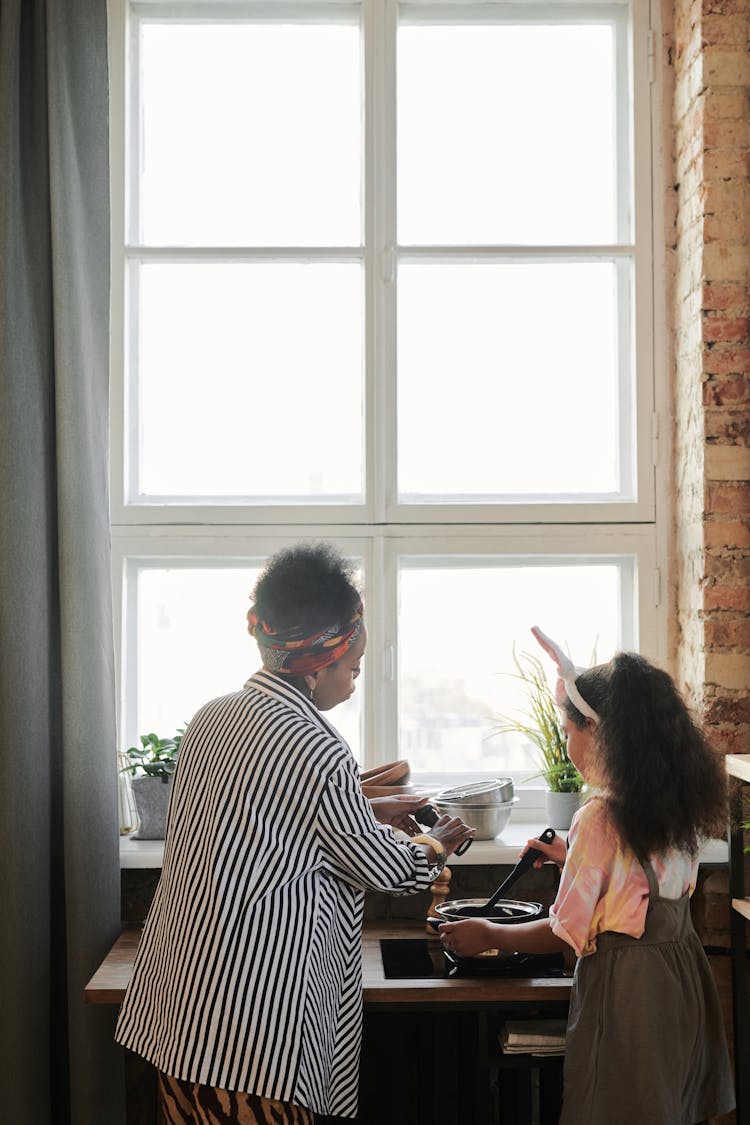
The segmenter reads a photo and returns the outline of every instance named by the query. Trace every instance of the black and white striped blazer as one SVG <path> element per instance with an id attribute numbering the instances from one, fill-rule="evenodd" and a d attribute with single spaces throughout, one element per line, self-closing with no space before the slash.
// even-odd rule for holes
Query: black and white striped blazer
<path id="1" fill-rule="evenodd" d="M 302 692 L 262 670 L 238 692 L 207 703 L 192 720 L 183 739 L 171 797 L 162 874 L 146 924 L 117 1026 L 116 1039 L 174 1077 L 297 1103 L 322 1114 L 355 1117 L 361 1033 L 361 929 L 365 889 L 407 894 L 428 888 L 430 871 L 422 850 L 397 840 L 391 829 L 378 823 L 361 791 L 358 767 L 346 743 Z"/>

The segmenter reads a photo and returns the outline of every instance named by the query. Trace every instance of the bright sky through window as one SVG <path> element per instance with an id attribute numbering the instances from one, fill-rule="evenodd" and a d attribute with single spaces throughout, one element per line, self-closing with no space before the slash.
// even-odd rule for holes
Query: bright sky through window
<path id="1" fill-rule="evenodd" d="M 616 242 L 616 135 L 613 34 L 611 25 L 505 25 L 486 26 L 404 26 L 398 36 L 398 89 L 399 241 L 408 244 L 583 244 Z"/>
<path id="2" fill-rule="evenodd" d="M 355 245 L 361 241 L 361 84 L 359 30 L 356 25 L 182 24 L 145 23 L 143 33 L 143 240 L 151 244 L 264 246 Z"/>

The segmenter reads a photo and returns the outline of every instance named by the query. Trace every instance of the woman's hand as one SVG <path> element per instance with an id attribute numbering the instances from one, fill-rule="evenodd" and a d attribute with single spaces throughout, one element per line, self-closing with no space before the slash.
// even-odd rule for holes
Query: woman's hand
<path id="1" fill-rule="evenodd" d="M 560 869 L 564 866 L 567 856 L 567 846 L 565 840 L 560 836 L 556 834 L 551 844 L 547 844 L 537 839 L 529 839 L 527 843 L 520 854 L 522 856 L 531 848 L 535 848 L 543 853 L 543 858 L 536 859 L 533 864 L 533 868 L 540 868 L 546 860 L 552 860 Z"/>
<path id="2" fill-rule="evenodd" d="M 374 815 L 379 822 L 399 829 L 409 836 L 424 834 L 426 830 L 417 823 L 412 814 L 429 802 L 430 798 L 426 796 L 418 797 L 408 794 L 384 797 L 369 798 Z M 428 834 L 444 845 L 447 855 L 452 854 L 465 840 L 474 836 L 475 830 L 459 818 L 443 814 L 434 825 L 427 830 Z"/>
<path id="3" fill-rule="evenodd" d="M 410 837 L 426 831 L 418 825 L 413 816 L 414 812 L 429 802 L 429 796 L 417 797 L 411 794 L 375 797 L 369 799 L 373 813 L 379 822 L 401 830 Z"/>
<path id="4" fill-rule="evenodd" d="M 453 817 L 443 814 L 434 825 L 427 830 L 427 834 L 441 843 L 445 848 L 448 856 L 457 850 L 463 842 L 474 837 L 476 829 L 466 824 L 461 818 Z"/>
<path id="5" fill-rule="evenodd" d="M 469 919 L 456 922 L 447 922 L 437 927 L 445 950 L 461 957 L 475 956 L 487 950 L 504 948 L 503 939 L 508 936 L 504 931 L 514 928 L 495 924 L 483 919 Z"/>

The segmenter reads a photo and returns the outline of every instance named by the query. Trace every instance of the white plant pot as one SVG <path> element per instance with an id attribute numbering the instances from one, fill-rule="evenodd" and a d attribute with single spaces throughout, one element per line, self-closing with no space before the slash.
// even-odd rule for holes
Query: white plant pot
<path id="1" fill-rule="evenodd" d="M 570 828 L 572 819 L 582 802 L 583 798 L 581 792 L 555 792 L 547 790 L 545 794 L 545 806 L 548 826 L 556 829 L 565 830 Z"/>
<path id="2" fill-rule="evenodd" d="M 133 779 L 131 783 L 140 824 L 133 838 L 140 839 L 164 839 L 165 835 L 167 811 L 172 788 L 172 779 L 165 783 L 159 777 L 140 776 Z"/>

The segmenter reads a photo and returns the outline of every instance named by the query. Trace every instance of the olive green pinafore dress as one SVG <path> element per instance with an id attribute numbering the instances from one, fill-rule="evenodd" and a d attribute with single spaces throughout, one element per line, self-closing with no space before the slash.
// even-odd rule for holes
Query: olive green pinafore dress
<path id="1" fill-rule="evenodd" d="M 597 952 L 578 960 L 574 977 L 566 1043 L 564 1102 L 559 1125 L 691 1125 L 731 1110 L 735 1103 L 732 1077 L 718 995 L 707 959 L 691 920 L 688 893 L 676 900 L 661 898 L 652 866 L 644 862 L 650 893 L 643 937 L 638 939 L 611 931 L 598 935 Z"/>

